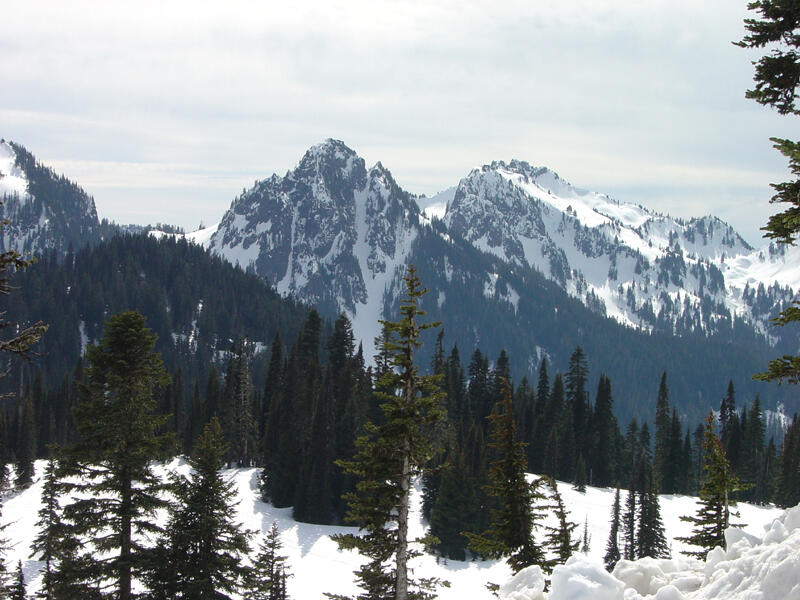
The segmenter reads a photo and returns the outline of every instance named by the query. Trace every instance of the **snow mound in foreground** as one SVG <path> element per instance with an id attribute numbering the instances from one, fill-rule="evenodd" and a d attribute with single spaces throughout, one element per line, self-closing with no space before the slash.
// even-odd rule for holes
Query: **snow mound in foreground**
<path id="1" fill-rule="evenodd" d="M 575 555 L 565 564 L 554 569 L 550 594 L 543 594 L 544 582 L 539 567 L 530 567 L 521 571 L 500 589 L 500 599 L 506 600 L 577 600 L 589 598 L 595 600 L 746 600 L 800 599 L 800 505 L 786 511 L 766 527 L 762 539 L 733 528 L 726 531 L 727 550 L 717 548 L 710 552 L 705 562 L 688 558 L 621 560 L 610 575 L 601 564 L 582 555 Z"/>

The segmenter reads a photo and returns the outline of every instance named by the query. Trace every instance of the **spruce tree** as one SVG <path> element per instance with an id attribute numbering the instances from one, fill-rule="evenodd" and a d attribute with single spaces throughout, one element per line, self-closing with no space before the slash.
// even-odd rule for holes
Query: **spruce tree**
<path id="1" fill-rule="evenodd" d="M 59 480 L 57 463 L 51 459 L 45 468 L 41 498 L 42 506 L 38 513 L 37 534 L 32 543 L 32 557 L 44 563 L 40 590 L 38 597 L 47 600 L 54 600 L 67 597 L 71 594 L 78 596 L 78 589 L 71 589 L 67 583 L 68 575 L 64 578 L 64 570 L 69 567 L 70 560 L 77 548 L 73 538 L 70 534 L 69 525 L 63 520 L 63 511 L 60 505 L 60 499 L 63 486 Z"/>
<path id="2" fill-rule="evenodd" d="M 475 525 L 478 521 L 481 508 L 475 480 L 470 474 L 462 451 L 458 448 L 451 451 L 442 470 L 440 486 L 431 510 L 430 523 L 430 532 L 438 540 L 434 545 L 434 549 L 443 556 L 456 560 L 465 560 L 468 541 L 463 532 L 476 533 Z"/>
<path id="3" fill-rule="evenodd" d="M 377 396 L 382 402 L 383 422 L 377 425 L 369 422 L 365 425 L 365 434 L 356 441 L 357 453 L 352 460 L 339 462 L 347 472 L 360 476 L 356 492 L 348 496 L 349 509 L 348 520 L 359 525 L 361 534 L 340 534 L 333 537 L 342 548 L 354 548 L 369 559 L 357 572 L 358 583 L 365 592 L 358 597 L 380 599 L 392 597 L 396 600 L 430 597 L 430 589 L 435 582 L 421 582 L 421 590 L 414 590 L 415 582 L 409 580 L 407 561 L 417 553 L 409 549 L 408 516 L 412 477 L 420 472 L 433 454 L 434 448 L 429 435 L 432 427 L 444 417 L 440 404 L 441 392 L 437 376 L 420 376 L 414 362 L 414 353 L 421 344 L 420 333 L 439 324 L 417 322 L 425 313 L 419 309 L 420 298 L 428 291 L 422 288 L 414 267 L 410 265 L 404 279 L 407 297 L 400 304 L 401 321 L 381 321 L 385 333 L 382 351 L 386 355 L 387 365 L 377 384 Z"/>
<path id="4" fill-rule="evenodd" d="M 714 419 L 713 413 L 709 413 L 704 432 L 703 446 L 705 459 L 703 480 L 699 493 L 699 506 L 696 516 L 682 516 L 681 520 L 693 524 L 692 535 L 675 539 L 700 548 L 696 551 L 688 551 L 683 554 L 704 559 L 711 549 L 718 546 L 725 547 L 724 530 L 731 525 L 730 518 L 738 515 L 729 509 L 737 503 L 731 497 L 732 493 L 741 489 L 738 480 L 732 473 L 722 445 L 713 428 Z"/>
<path id="5" fill-rule="evenodd" d="M 19 559 L 13 582 L 8 592 L 8 596 L 9 600 L 26 600 L 26 586 L 21 561 Z"/>
<path id="6" fill-rule="evenodd" d="M 220 417 L 225 426 L 227 449 L 226 461 L 240 467 L 252 466 L 258 456 L 256 438 L 256 426 L 252 403 L 252 384 L 250 376 L 248 351 L 246 341 L 240 340 L 232 345 L 225 377 L 225 384 L 223 392 L 224 409 Z"/>
<path id="7" fill-rule="evenodd" d="M 557 526 L 546 526 L 545 544 L 550 553 L 550 558 L 545 564 L 545 571 L 550 572 L 556 565 L 566 563 L 570 556 L 578 550 L 580 540 L 575 538 L 573 534 L 578 525 L 570 521 L 561 495 L 554 480 L 544 477 L 544 482 L 549 491 L 551 503 L 548 507 L 556 517 Z"/>
<path id="8" fill-rule="evenodd" d="M 23 398 L 19 423 L 16 447 L 16 474 L 15 487 L 19 489 L 27 487 L 32 483 L 34 472 L 34 461 L 36 457 L 36 435 L 34 417 L 34 408 L 32 395 L 30 389 Z"/>
<path id="9" fill-rule="evenodd" d="M 777 462 L 776 472 L 775 491 L 774 495 L 776 504 L 784 508 L 793 506 L 800 501 L 800 453 L 800 419 L 796 412 L 785 434 Z"/>
<path id="10" fill-rule="evenodd" d="M 666 381 L 667 374 L 663 371 L 659 386 L 656 403 L 655 418 L 654 467 L 655 474 L 659 481 L 663 483 L 668 478 L 667 473 L 670 463 L 670 435 L 671 427 L 670 414 L 669 393 Z M 668 485 L 663 488 L 671 493 L 674 490 Z"/>
<path id="11" fill-rule="evenodd" d="M 162 571 L 156 573 L 156 584 L 167 587 L 165 595 L 174 594 L 174 598 L 188 600 L 215 600 L 243 590 L 250 572 L 242 561 L 249 551 L 249 534 L 233 521 L 235 492 L 234 483 L 225 479 L 221 472 L 226 449 L 219 421 L 213 417 L 205 428 L 189 461 L 192 471 L 188 478 L 179 478 L 176 485 L 177 504 L 173 507 L 167 528 L 166 554 L 163 558 Z"/>
<path id="12" fill-rule="evenodd" d="M 62 471 L 70 479 L 64 490 L 73 498 L 64 508 L 64 518 L 70 525 L 70 532 L 84 549 L 93 546 L 94 561 L 85 561 L 85 553 L 71 559 L 73 583 L 95 582 L 100 597 L 131 600 L 133 579 L 143 576 L 151 567 L 152 546 L 146 542 L 162 532 L 154 517 L 157 510 L 168 505 L 162 494 L 166 486 L 153 472 L 152 461 L 163 457 L 174 444 L 171 436 L 157 434 L 166 417 L 155 415 L 155 392 L 169 382 L 159 355 L 152 351 L 157 337 L 145 325 L 145 318 L 137 312 L 123 312 L 109 319 L 99 344 L 87 346 L 85 380 L 79 385 L 80 401 L 74 410 L 78 441 L 67 450 Z"/>
<path id="13" fill-rule="evenodd" d="M 616 488 L 611 518 L 609 535 L 606 547 L 606 552 L 603 559 L 606 569 L 610 572 L 621 558 L 619 546 L 620 510 L 620 487 Z"/>
<path id="14" fill-rule="evenodd" d="M 636 506 L 636 493 L 632 487 L 628 489 L 625 506 L 625 511 L 622 516 L 623 536 L 624 545 L 622 558 L 631 561 L 636 559 Z"/>
<path id="15" fill-rule="evenodd" d="M 286 557 L 280 554 L 282 547 L 277 522 L 273 522 L 270 529 L 264 536 L 259 547 L 259 552 L 254 562 L 247 591 L 244 595 L 245 600 L 287 600 L 285 585 L 286 579 L 291 576 L 287 570 Z"/>
<path id="16" fill-rule="evenodd" d="M 658 494 L 658 484 L 653 472 L 653 468 L 649 465 L 647 477 L 648 482 L 645 491 L 640 494 L 637 537 L 637 558 L 649 557 L 654 558 L 669 558 L 670 554 L 664 531 L 664 526 L 660 513 L 660 506 Z"/>
<path id="17" fill-rule="evenodd" d="M 535 488 L 526 480 L 524 443 L 517 441 L 510 384 L 503 378 L 502 399 L 489 417 L 491 429 L 491 439 L 489 446 L 498 457 L 490 465 L 487 492 L 496 502 L 496 508 L 491 509 L 491 524 L 488 530 L 480 535 L 469 534 L 470 546 L 477 553 L 490 557 L 507 556 L 509 565 L 515 573 L 527 566 L 545 563 L 543 552 L 533 539 L 534 519 L 532 504 L 535 499 Z"/>
<path id="18" fill-rule="evenodd" d="M 796 106 L 800 60 L 800 6 L 796 3 L 783 0 L 761 0 L 747 4 L 749 9 L 760 13 L 761 18 L 744 19 L 747 34 L 737 45 L 746 48 L 771 48 L 770 52 L 755 62 L 755 87 L 746 92 L 746 96 L 763 105 L 773 107 L 781 114 L 800 115 L 800 109 Z M 770 185 L 776 192 L 769 202 L 789 205 L 783 211 L 771 216 L 763 229 L 765 237 L 773 239 L 782 244 L 794 245 L 800 233 L 800 155 L 800 143 L 773 137 L 771 141 L 776 149 L 788 159 L 789 167 L 794 179 L 789 181 Z M 765 381 L 779 380 L 795 384 L 800 383 L 800 355 L 786 355 L 770 361 L 766 371 L 753 377 Z M 800 321 L 800 302 L 796 301 L 773 321 L 774 325 L 783 326 Z"/>

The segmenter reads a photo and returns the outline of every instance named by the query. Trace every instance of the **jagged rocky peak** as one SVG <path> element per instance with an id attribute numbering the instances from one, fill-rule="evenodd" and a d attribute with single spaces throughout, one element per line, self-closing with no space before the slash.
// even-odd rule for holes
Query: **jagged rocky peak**
<path id="1" fill-rule="evenodd" d="M 370 283 L 379 275 L 390 275 L 391 267 L 407 248 L 411 233 L 418 224 L 419 214 L 413 197 L 399 187 L 389 171 L 380 162 L 367 170 L 364 160 L 340 140 L 329 139 L 307 150 L 296 167 L 281 177 L 276 175 L 258 182 L 235 199 L 210 243 L 211 249 L 267 278 L 283 293 L 290 293 L 308 302 L 325 303 L 353 313 L 357 305 L 366 303 L 370 296 Z"/>

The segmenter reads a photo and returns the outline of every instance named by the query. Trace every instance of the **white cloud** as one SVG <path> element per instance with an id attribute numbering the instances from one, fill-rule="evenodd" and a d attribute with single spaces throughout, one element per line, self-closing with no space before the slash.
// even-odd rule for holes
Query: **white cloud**
<path id="1" fill-rule="evenodd" d="M 744 99 L 744 90 L 752 84 L 751 53 L 729 43 L 743 36 L 744 1 L 593 0 L 478 2 L 402 2 L 351 0 L 344 2 L 140 2 L 133 4 L 81 2 L 7 2 L 0 23 L 0 135 L 23 143 L 46 163 L 61 165 L 94 193 L 100 212 L 120 221 L 170 219 L 193 226 L 197 210 L 189 205 L 183 218 L 177 187 L 207 198 L 207 222 L 221 215 L 243 182 L 291 168 L 308 146 L 330 136 L 343 139 L 372 163 L 380 159 L 409 191 L 431 193 L 451 185 L 478 163 L 515 157 L 551 166 L 576 184 L 679 214 L 719 213 L 749 225 L 769 214 L 767 183 L 784 177 L 784 162 L 768 143 L 769 135 L 800 136 L 798 125 Z M 161 200 L 148 209 L 149 201 L 132 202 L 139 189 Z M 170 215 L 157 212 L 168 203 Z"/>

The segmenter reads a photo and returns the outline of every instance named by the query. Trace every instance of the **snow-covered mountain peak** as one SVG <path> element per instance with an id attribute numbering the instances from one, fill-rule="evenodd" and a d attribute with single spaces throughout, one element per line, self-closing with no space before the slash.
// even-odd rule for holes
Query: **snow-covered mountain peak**
<path id="1" fill-rule="evenodd" d="M 282 294 L 291 294 L 307 302 L 344 311 L 354 317 L 356 332 L 360 338 L 371 341 L 376 331 L 358 331 L 359 322 L 374 324 L 382 315 L 383 297 L 395 279 L 395 270 L 403 268 L 419 223 L 419 212 L 412 196 L 400 188 L 391 174 L 380 162 L 367 170 L 364 160 L 339 140 L 329 139 L 310 148 L 295 168 L 282 177 L 274 176 L 258 182 L 235 199 L 210 241 L 210 249 L 268 278 Z M 371 314 L 363 319 L 355 319 L 366 310 Z"/>
<path id="2" fill-rule="evenodd" d="M 715 331 L 715 322 L 740 317 L 760 323 L 759 329 L 767 331 L 767 303 L 772 311 L 777 304 L 788 301 L 792 290 L 774 288 L 762 302 L 743 301 L 744 286 L 738 282 L 756 279 L 775 270 L 764 266 L 768 259 L 754 251 L 730 225 L 713 216 L 683 220 L 664 215 L 635 204 L 624 203 L 603 194 L 577 188 L 546 167 L 535 167 L 524 161 L 513 160 L 508 163 L 497 161 L 473 170 L 459 184 L 447 205 L 443 219 L 453 233 L 466 239 L 474 245 L 509 262 L 536 269 L 589 306 L 625 324 L 647 329 L 668 327 L 676 332 L 691 330 Z M 725 282 L 725 272 L 735 273 L 735 281 Z M 766 281 L 767 289 L 774 281 Z"/>

